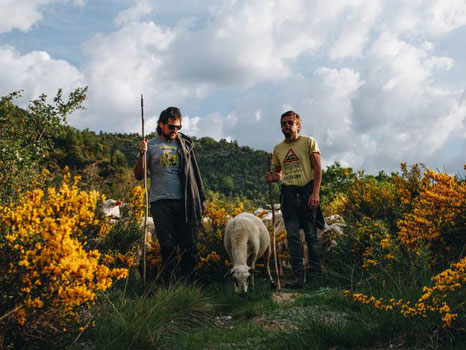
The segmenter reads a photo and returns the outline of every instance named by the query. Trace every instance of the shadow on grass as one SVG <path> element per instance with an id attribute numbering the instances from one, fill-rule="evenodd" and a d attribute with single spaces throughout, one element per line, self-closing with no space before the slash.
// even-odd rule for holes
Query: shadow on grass
<path id="1" fill-rule="evenodd" d="M 234 292 L 233 284 L 230 280 L 227 282 L 213 284 L 206 287 L 206 291 L 215 298 L 215 310 L 220 314 L 229 314 L 235 319 L 242 319 L 246 320 L 252 318 L 276 307 L 272 300 L 272 291 L 270 287 L 269 281 L 261 279 L 256 279 L 256 286 L 245 295 L 239 295 Z"/>
<path id="2" fill-rule="evenodd" d="M 212 324 L 213 318 L 213 300 L 208 294 L 204 293 L 198 285 L 187 285 L 183 283 L 176 283 L 163 288 L 154 283 L 148 287 L 145 293 L 141 293 L 142 289 L 137 283 L 131 286 L 114 288 L 111 293 L 102 295 L 103 303 L 95 317 L 95 326 L 84 335 L 83 340 L 76 345 L 74 349 L 81 348 L 88 343 L 90 348 L 103 349 L 150 349 L 167 347 L 172 338 L 194 327 L 202 327 L 207 324 Z"/>

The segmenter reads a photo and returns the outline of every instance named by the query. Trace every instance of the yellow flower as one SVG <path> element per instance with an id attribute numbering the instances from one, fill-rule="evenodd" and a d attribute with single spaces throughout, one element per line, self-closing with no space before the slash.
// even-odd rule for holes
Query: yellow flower
<path id="1" fill-rule="evenodd" d="M 66 174 L 62 183 L 58 189 L 50 188 L 45 192 L 39 188 L 25 193 L 18 202 L 0 207 L 0 232 L 9 232 L 6 240 L 0 241 L 0 251 L 4 252 L 2 258 L 4 262 L 0 267 L 3 283 L 12 287 L 6 291 L 6 300 L 11 299 L 24 306 L 16 311 L 16 318 L 20 324 L 40 318 L 41 312 L 47 312 L 51 310 L 60 310 L 59 315 L 65 319 L 74 315 L 74 309 L 95 299 L 96 290 L 105 290 L 110 287 L 114 279 L 125 278 L 127 269 L 111 269 L 102 263 L 99 251 L 84 249 L 86 232 L 98 232 L 105 222 L 96 218 L 95 212 L 100 196 L 97 192 L 81 192 L 76 184 L 80 177 L 74 177 L 72 184 L 68 184 L 71 178 L 71 174 Z"/>

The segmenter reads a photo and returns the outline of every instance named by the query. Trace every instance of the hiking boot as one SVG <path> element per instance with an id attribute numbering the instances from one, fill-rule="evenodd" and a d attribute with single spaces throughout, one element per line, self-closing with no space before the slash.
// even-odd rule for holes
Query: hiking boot
<path id="1" fill-rule="evenodd" d="M 307 270 L 307 271 L 311 276 L 315 276 L 321 273 L 322 271 L 322 265 L 318 264 L 311 264 L 311 265 Z"/>
<path id="2" fill-rule="evenodd" d="M 285 283 L 285 288 L 294 289 L 299 289 L 303 287 L 304 286 L 303 273 L 304 272 L 297 272 L 299 273 L 294 273 L 292 279 Z"/>
<path id="3" fill-rule="evenodd" d="M 306 285 L 310 286 L 310 285 L 314 284 L 315 281 L 319 279 L 319 277 L 322 273 L 322 269 L 320 265 L 317 267 L 312 267 L 308 269 L 306 269 L 305 276 L 305 281 Z"/>
<path id="4" fill-rule="evenodd" d="M 309 272 L 311 271 L 306 271 L 305 278 L 305 283 L 307 286 L 311 286 L 314 282 L 316 277 L 316 274 L 314 273 Z"/>
<path id="5" fill-rule="evenodd" d="M 289 281 L 285 283 L 285 288 L 292 289 L 299 289 L 303 287 L 304 285 L 304 284 L 301 278 L 296 278 L 294 279 Z"/>

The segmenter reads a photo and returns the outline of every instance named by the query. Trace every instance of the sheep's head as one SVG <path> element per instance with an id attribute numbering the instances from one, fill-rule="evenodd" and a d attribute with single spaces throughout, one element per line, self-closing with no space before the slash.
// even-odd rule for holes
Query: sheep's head
<path id="1" fill-rule="evenodd" d="M 251 274 L 252 270 L 249 266 L 245 265 L 239 265 L 241 266 L 236 266 L 230 271 L 233 276 L 235 292 L 241 294 L 247 293 L 249 284 L 251 278 Z"/>
<path id="2" fill-rule="evenodd" d="M 108 199 L 104 202 L 103 207 L 103 211 L 104 213 L 107 217 L 116 219 L 120 218 L 120 207 L 122 203 L 123 202 L 112 199 Z"/>

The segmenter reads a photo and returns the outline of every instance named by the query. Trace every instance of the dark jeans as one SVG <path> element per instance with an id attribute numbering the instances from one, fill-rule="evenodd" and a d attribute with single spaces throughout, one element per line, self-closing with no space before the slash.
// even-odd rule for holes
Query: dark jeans
<path id="1" fill-rule="evenodd" d="M 173 278 L 183 278 L 188 279 L 192 277 L 195 268 L 197 264 L 197 239 L 200 227 L 194 224 L 186 223 L 185 218 L 184 200 L 174 200 L 168 199 L 166 200 L 159 200 L 151 203 L 151 212 L 155 225 L 157 238 L 160 244 L 163 264 L 163 275 L 166 281 L 168 281 Z M 177 262 L 177 248 L 180 247 L 181 259 L 179 266 Z"/>
<path id="2" fill-rule="evenodd" d="M 290 252 L 293 271 L 298 272 L 303 270 L 303 248 L 301 245 L 299 230 L 303 229 L 308 248 L 308 254 L 310 270 L 317 273 L 321 268 L 320 264 L 319 243 L 317 236 L 316 219 L 316 211 L 311 211 L 308 206 L 308 199 L 312 192 L 312 184 L 303 187 L 293 186 L 282 186 L 281 203 L 281 208 L 287 234 L 287 238 Z"/>

